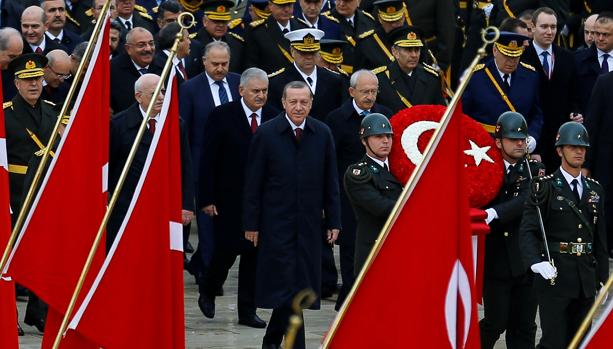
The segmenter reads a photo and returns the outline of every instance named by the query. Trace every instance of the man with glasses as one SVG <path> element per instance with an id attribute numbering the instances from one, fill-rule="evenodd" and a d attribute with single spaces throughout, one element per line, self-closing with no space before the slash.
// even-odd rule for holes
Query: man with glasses
<path id="1" fill-rule="evenodd" d="M 159 65 L 154 63 L 155 45 L 151 32 L 143 28 L 137 27 L 127 33 L 125 46 L 126 54 L 119 55 L 111 60 L 111 107 L 115 114 L 124 110 L 134 103 L 134 99 L 132 91 L 132 87 L 138 78 L 147 73 L 161 74 L 162 69 Z"/>
<path id="2" fill-rule="evenodd" d="M 72 27 L 76 29 L 68 29 L 67 14 L 64 1 L 58 0 L 48 0 L 41 3 L 41 6 L 45 12 L 46 18 L 46 35 L 48 39 L 65 48 L 66 53 L 71 53 L 75 46 L 84 40 L 77 34 L 77 29 L 73 23 Z"/>
<path id="3" fill-rule="evenodd" d="M 48 63 L 44 70 L 43 85 L 42 98 L 57 104 L 62 103 L 67 95 L 70 85 L 65 82 L 71 77 L 71 61 L 70 56 L 61 50 L 54 50 L 46 55 Z"/>

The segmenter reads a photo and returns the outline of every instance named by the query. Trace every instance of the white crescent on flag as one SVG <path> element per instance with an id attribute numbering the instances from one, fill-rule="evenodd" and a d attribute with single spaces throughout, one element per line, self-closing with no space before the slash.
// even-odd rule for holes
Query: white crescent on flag
<path id="1" fill-rule="evenodd" d="M 409 160 L 416 166 L 420 164 L 423 159 L 423 155 L 418 146 L 418 140 L 422 133 L 427 131 L 435 129 L 440 126 L 438 122 L 430 121 L 419 121 L 410 125 L 404 130 L 402 134 L 401 141 L 402 147 Z"/>

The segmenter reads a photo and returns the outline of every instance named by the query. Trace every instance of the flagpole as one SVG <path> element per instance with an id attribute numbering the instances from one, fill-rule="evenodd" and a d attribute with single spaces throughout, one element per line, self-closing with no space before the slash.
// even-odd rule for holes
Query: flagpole
<path id="1" fill-rule="evenodd" d="M 364 266 L 357 277 L 346 299 L 333 322 L 327 336 L 323 340 L 322 349 L 328 348 L 351 302 L 355 296 L 358 288 L 363 281 L 367 272 L 383 245 L 394 223 L 397 219 L 403 207 L 415 188 L 420 177 L 424 171 L 427 163 L 433 153 L 443 134 L 442 130 L 446 128 L 457 105 L 472 76 L 475 66 L 479 63 L 480 59 L 486 56 L 486 46 L 495 42 L 499 36 L 499 30 L 494 27 L 490 27 L 483 29 L 481 35 L 484 43 L 477 53 L 471 63 L 465 71 L 460 83 L 444 113 L 428 144 L 425 149 L 423 159 L 416 167 L 409 179 L 377 239 L 366 261 Z M 492 32 L 493 36 L 490 40 L 486 36 Z"/>
<path id="2" fill-rule="evenodd" d="M 590 326 L 596 312 L 607 296 L 607 294 L 613 284 L 613 274 L 611 274 L 608 279 L 606 284 L 602 287 L 592 306 L 586 316 L 572 340 L 567 349 L 575 349 L 579 346 L 580 342 Z"/>
<path id="3" fill-rule="evenodd" d="M 168 56 L 161 74 L 146 111 L 146 115 L 141 123 L 118 181 L 94 240 L 76 286 L 53 345 L 52 349 L 58 349 L 61 341 L 68 326 L 69 321 L 84 283 L 86 277 L 89 272 L 107 225 L 108 221 L 118 199 L 139 146 L 147 128 L 147 124 L 150 118 L 155 102 L 164 86 L 165 81 L 169 74 L 173 66 L 172 62 L 176 55 L 179 41 L 183 39 L 183 32 L 195 24 L 195 18 L 190 12 L 184 12 L 179 15 L 178 20 L 181 30 L 177 35 Z M 109 0 L 104 4 L 108 7 Z"/>

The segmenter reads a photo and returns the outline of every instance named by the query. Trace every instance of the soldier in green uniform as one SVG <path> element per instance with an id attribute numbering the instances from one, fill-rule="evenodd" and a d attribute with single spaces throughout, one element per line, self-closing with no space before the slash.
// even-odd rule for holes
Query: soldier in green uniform
<path id="1" fill-rule="evenodd" d="M 391 150 L 393 131 L 387 117 L 378 113 L 371 113 L 362 120 L 360 130 L 360 137 L 366 150 L 366 154 L 361 161 L 348 167 L 344 177 L 344 185 L 346 193 L 355 213 L 357 222 L 355 253 L 355 275 L 359 274 L 371 250 L 396 202 L 402 191 L 402 185 L 389 171 L 388 156 Z"/>
<path id="2" fill-rule="evenodd" d="M 412 27 L 397 28 L 389 35 L 393 43 L 392 52 L 396 60 L 389 65 L 373 69 L 379 80 L 380 91 L 377 102 L 389 108 L 394 112 L 420 104 L 444 104 L 440 79 L 436 69 L 424 63 L 420 63 L 420 57 L 423 44 L 418 30 Z"/>
<path id="3" fill-rule="evenodd" d="M 21 207 L 24 191 L 28 190 L 24 185 L 24 181 L 30 160 L 34 156 L 39 156 L 47 144 L 54 127 L 58 113 L 53 110 L 53 103 L 39 99 L 42 93 L 43 69 L 47 63 L 47 58 L 30 52 L 12 60 L 8 68 L 15 74 L 15 85 L 18 93 L 12 100 L 3 104 L 5 121 L 7 153 L 9 176 L 10 202 L 12 210 L 13 225 Z M 40 331 L 44 330 L 45 306 L 35 295 L 31 294 L 29 299 L 24 322 L 29 325 L 34 326 Z"/>
<path id="4" fill-rule="evenodd" d="M 608 256 L 606 246 L 607 242 L 603 217 L 604 205 L 604 191 L 601 185 L 593 179 L 582 176 L 581 172 L 589 142 L 588 133 L 584 126 L 576 122 L 567 122 L 560 127 L 556 139 L 555 148 L 561 159 L 561 167 L 551 175 L 536 178 L 532 183 L 530 196 L 525 208 L 520 228 L 520 248 L 524 262 L 537 276 L 533 279 L 538 301 L 542 333 L 539 348 L 566 348 L 572 339 L 593 303 L 597 292 L 608 277 Z M 542 212 L 543 224 L 547 241 L 545 243 L 540 227 L 537 207 Z M 553 262 L 548 261 L 545 249 L 547 248 Z"/>
<path id="5" fill-rule="evenodd" d="M 520 113 L 508 111 L 500 115 L 496 124 L 496 145 L 502 154 L 505 172 L 503 185 L 495 199 L 488 204 L 486 222 L 490 227 L 490 232 L 486 237 L 483 294 L 485 316 L 480 322 L 481 345 L 482 349 L 493 348 L 500 335 L 506 330 L 506 343 L 508 348 L 534 348 L 536 329 L 535 321 L 537 306 L 537 301 L 532 287 L 533 273 L 528 273 L 521 258 L 519 243 L 519 227 L 523 213 L 524 203 L 530 191 L 529 185 L 531 177 L 536 177 L 545 173 L 542 163 L 526 159 L 528 128 L 524 118 Z"/>

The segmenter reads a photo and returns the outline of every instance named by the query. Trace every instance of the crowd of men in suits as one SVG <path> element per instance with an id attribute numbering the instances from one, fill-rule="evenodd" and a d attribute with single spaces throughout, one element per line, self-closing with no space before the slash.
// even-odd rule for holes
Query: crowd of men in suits
<path id="1" fill-rule="evenodd" d="M 178 81 L 184 177 L 183 210 L 185 249 L 194 253 L 185 266 L 196 277 L 200 292 L 198 304 L 206 318 L 215 317 L 215 297 L 221 294 L 228 271 L 239 255 L 238 323 L 262 329 L 267 324 L 256 313 L 257 306 L 275 308 L 264 343 L 276 345 L 290 311 L 287 301 L 300 288 L 312 286 L 323 299 L 339 291 L 335 309 L 339 309 L 359 272 L 355 266 L 356 220 L 342 184 L 346 169 L 364 156 L 364 148 L 358 134 L 362 118 L 372 112 L 391 117 L 398 111 L 420 104 L 446 104 L 463 71 L 481 44 L 481 29 L 493 24 L 504 32 L 477 68 L 463 98 L 463 110 L 493 135 L 499 115 L 508 110 L 521 113 L 527 121 L 528 147 L 533 157 L 553 171 L 561 163 L 553 147 L 559 126 L 568 121 L 584 122 L 592 139 L 584 172 L 599 180 L 609 195 L 613 189 L 610 156 L 613 147 L 610 142 L 613 71 L 613 6 L 606 1 L 485 1 L 477 2 L 442 0 L 250 0 L 244 3 L 244 16 L 236 18 L 235 4 L 229 0 L 111 0 L 110 46 L 111 50 L 111 133 L 110 192 L 116 182 L 138 124 L 151 100 L 151 94 L 178 33 L 184 31 L 172 64 Z M 34 99 L 63 103 L 105 0 L 4 1 L 0 4 L 0 64 L 5 109 L 24 104 L 17 80 L 40 79 L 40 94 Z M 8 64 L 26 53 L 46 57 L 35 77 L 18 78 Z M 187 32 L 175 21 L 184 10 L 196 14 L 196 27 Z M 109 246 L 125 210 L 122 203 L 109 225 Z M 192 221 L 197 222 L 198 244 L 194 252 L 187 240 Z M 341 289 L 331 247 L 334 242 L 340 246 Z M 292 232 L 301 238 L 272 237 L 260 231 Z M 134 181 L 140 173 L 138 159 L 130 178 Z M 613 217 L 613 205 L 605 205 L 605 217 Z M 613 246 L 613 228 L 607 232 L 609 246 Z M 142 143 L 145 152 L 152 137 L 146 136 Z M 129 203 L 130 183 L 123 198 Z M 292 138 L 278 138 L 288 132 Z"/>

